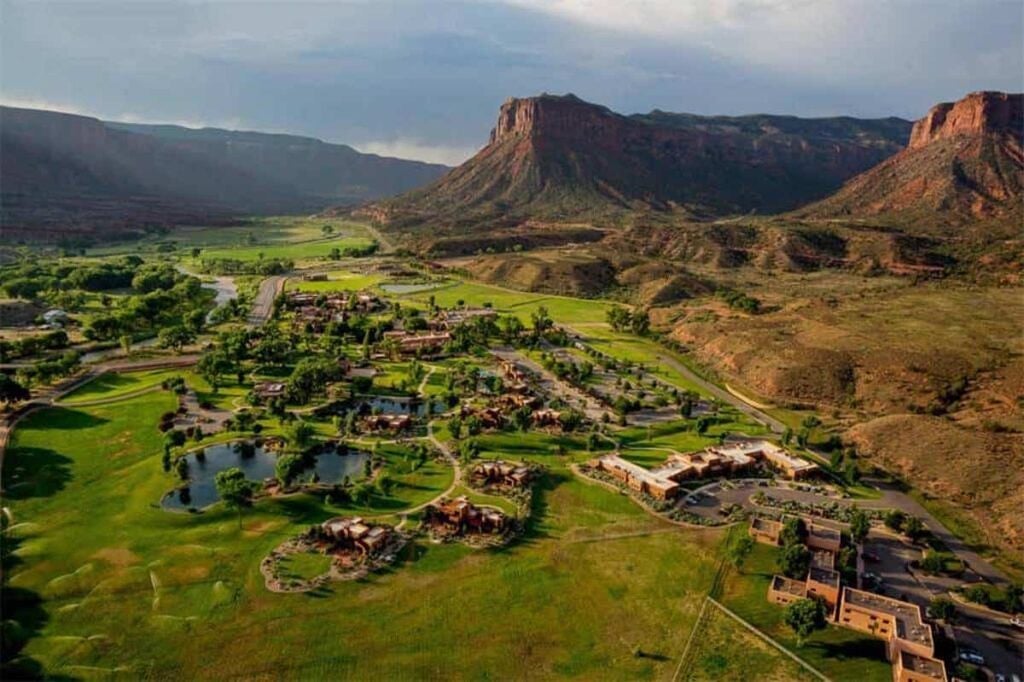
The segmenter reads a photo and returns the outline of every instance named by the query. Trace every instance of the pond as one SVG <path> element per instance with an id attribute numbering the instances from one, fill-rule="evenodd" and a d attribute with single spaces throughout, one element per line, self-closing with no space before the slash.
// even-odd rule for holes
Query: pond
<path id="1" fill-rule="evenodd" d="M 439 401 L 426 401 L 420 398 L 399 396 L 359 396 L 355 400 L 360 412 L 388 414 L 406 414 L 418 417 L 426 416 L 428 411 L 428 402 L 432 405 L 431 415 L 441 414 L 447 410 L 445 404 Z"/>
<path id="2" fill-rule="evenodd" d="M 167 493 L 161 501 L 162 508 L 174 510 L 202 509 L 218 501 L 215 480 L 216 473 L 232 467 L 237 467 L 243 471 L 247 479 L 261 484 L 264 479 L 275 476 L 276 452 L 254 444 L 245 452 L 240 441 L 235 443 L 212 445 L 204 449 L 204 456 L 200 457 L 195 453 L 186 456 L 189 466 L 190 479 L 187 487 L 183 487 Z M 335 449 L 328 449 L 310 458 L 311 464 L 298 476 L 298 481 L 309 481 L 315 472 L 321 483 L 339 483 L 347 476 L 354 480 L 363 476 L 365 463 L 370 457 L 369 453 L 351 449 L 341 453 Z"/>
<path id="3" fill-rule="evenodd" d="M 392 282 L 379 284 L 378 288 L 387 293 L 400 295 L 405 294 L 416 293 L 441 288 L 451 283 L 447 281 L 434 281 L 436 282 L 406 283 Z"/>

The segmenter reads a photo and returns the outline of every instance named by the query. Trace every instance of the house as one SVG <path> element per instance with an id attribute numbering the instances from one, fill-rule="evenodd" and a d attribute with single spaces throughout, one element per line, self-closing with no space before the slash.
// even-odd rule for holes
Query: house
<path id="1" fill-rule="evenodd" d="M 412 425 L 412 419 L 410 415 L 404 414 L 381 414 L 367 416 L 363 421 L 364 427 L 370 431 L 402 431 L 410 429 Z"/>
<path id="2" fill-rule="evenodd" d="M 45 325 L 51 328 L 57 329 L 61 328 L 67 324 L 69 320 L 69 316 L 63 309 L 53 308 L 43 313 L 42 318 Z"/>
<path id="3" fill-rule="evenodd" d="M 621 481 L 634 490 L 659 500 L 673 499 L 678 493 L 679 489 L 678 483 L 666 477 L 623 459 L 617 454 L 609 454 L 592 461 L 591 466 Z"/>
<path id="4" fill-rule="evenodd" d="M 838 553 L 841 548 L 841 533 L 839 530 L 825 526 L 812 520 L 806 523 L 808 534 L 806 540 L 807 546 L 812 550 L 821 550 L 833 553 Z"/>
<path id="5" fill-rule="evenodd" d="M 414 354 L 424 352 L 439 352 L 451 339 L 451 335 L 447 332 L 440 332 L 420 334 L 416 334 L 401 330 L 392 330 L 383 333 L 383 339 L 393 339 L 397 344 L 398 351 L 403 354 Z"/>
<path id="6" fill-rule="evenodd" d="M 342 548 L 354 549 L 370 556 L 378 551 L 386 544 L 392 533 L 391 529 L 385 526 L 375 525 L 364 522 L 361 517 L 335 517 L 321 524 L 322 533 Z"/>
<path id="7" fill-rule="evenodd" d="M 265 400 L 282 397 L 286 394 L 286 384 L 279 382 L 262 382 L 254 385 L 253 392 L 260 400 Z"/>
<path id="8" fill-rule="evenodd" d="M 514 385 L 519 384 L 527 384 L 528 376 L 515 362 L 507 360 L 503 360 L 501 364 L 501 369 L 504 379 L 508 381 Z"/>
<path id="9" fill-rule="evenodd" d="M 515 410 L 524 407 L 534 408 L 539 406 L 541 401 L 537 397 L 521 392 L 511 392 L 500 395 L 494 402 L 500 408 L 506 410 Z"/>
<path id="10" fill-rule="evenodd" d="M 539 427 L 558 426 L 562 423 L 560 422 L 561 413 L 552 409 L 542 409 L 532 412 L 531 419 L 534 425 Z"/>
<path id="11" fill-rule="evenodd" d="M 460 410 L 461 417 L 475 416 L 485 429 L 494 429 L 501 428 L 504 423 L 504 417 L 499 409 L 492 407 L 487 407 L 474 409 L 464 404 Z"/>
<path id="12" fill-rule="evenodd" d="M 758 462 L 763 462 L 782 472 L 791 479 L 804 478 L 818 470 L 817 465 L 791 455 L 781 448 L 767 441 L 758 440 L 729 443 L 724 445 L 708 447 L 701 451 L 669 456 L 663 468 L 667 471 L 673 468 L 672 479 L 678 481 L 716 476 L 737 474 L 748 469 Z"/>
<path id="13" fill-rule="evenodd" d="M 439 312 L 433 323 L 436 328 L 445 329 L 450 330 L 473 318 L 483 318 L 492 319 L 497 317 L 497 313 L 493 309 L 485 308 L 470 308 L 459 310 L 446 310 Z"/>
<path id="14" fill-rule="evenodd" d="M 474 481 L 480 484 L 506 486 L 516 488 L 523 488 L 533 476 L 530 467 L 498 460 L 486 462 L 482 462 L 476 465 L 471 474 Z"/>
<path id="15" fill-rule="evenodd" d="M 435 504 L 425 508 L 423 518 L 426 524 L 447 532 L 462 534 L 466 533 L 489 534 L 495 534 L 503 532 L 508 526 L 508 517 L 499 510 L 488 507 L 480 507 L 470 503 L 466 497 L 462 496 L 453 500 L 444 499 Z"/>

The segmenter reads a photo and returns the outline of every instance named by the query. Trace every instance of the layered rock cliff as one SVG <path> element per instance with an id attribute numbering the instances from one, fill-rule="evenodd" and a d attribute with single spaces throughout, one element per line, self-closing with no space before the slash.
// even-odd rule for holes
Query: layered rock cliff
<path id="1" fill-rule="evenodd" d="M 972 223 L 998 221 L 1018 227 L 1024 190 L 1024 95 L 993 92 L 975 92 L 954 103 L 939 104 L 915 124 L 907 148 L 878 166 L 852 179 L 835 195 L 798 211 L 797 215 L 815 218 L 882 218 L 897 223 L 929 229 Z"/>
<path id="2" fill-rule="evenodd" d="M 899 119 L 861 120 L 848 118 L 808 119 L 780 116 L 706 117 L 657 111 L 644 115 L 624 116 L 572 96 L 543 96 L 505 101 L 487 145 L 477 155 L 430 186 L 368 209 L 368 213 L 385 223 L 413 229 L 420 225 L 466 230 L 499 222 L 514 223 L 537 218 L 567 222 L 578 220 L 612 225 L 637 212 L 678 212 L 689 215 L 715 215 L 786 210 L 828 194 L 846 180 L 904 147 L 911 125 Z"/>

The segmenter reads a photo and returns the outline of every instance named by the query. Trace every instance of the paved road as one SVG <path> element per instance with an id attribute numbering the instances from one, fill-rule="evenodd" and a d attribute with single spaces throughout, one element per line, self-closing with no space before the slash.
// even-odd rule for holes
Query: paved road
<path id="1" fill-rule="evenodd" d="M 596 422 L 600 422 L 602 416 L 608 412 L 597 400 L 568 383 L 560 379 L 544 367 L 527 356 L 513 349 L 505 347 L 491 349 L 491 354 L 502 360 L 513 362 L 525 367 L 539 377 L 540 386 L 549 396 L 560 398 L 574 407 L 581 409 L 588 418 Z"/>
<path id="2" fill-rule="evenodd" d="M 277 275 L 266 278 L 261 282 L 247 321 L 250 327 L 260 326 L 270 319 L 273 312 L 273 303 L 282 290 L 287 277 L 283 275 Z"/>

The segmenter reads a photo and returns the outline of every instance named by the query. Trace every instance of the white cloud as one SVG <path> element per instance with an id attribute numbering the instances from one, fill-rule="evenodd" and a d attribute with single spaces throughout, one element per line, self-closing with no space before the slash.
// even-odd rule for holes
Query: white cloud
<path id="1" fill-rule="evenodd" d="M 239 130 L 243 125 L 242 119 L 235 117 L 229 119 L 217 121 L 206 121 L 198 119 L 163 119 L 150 117 L 129 112 L 125 112 L 106 119 L 113 121 L 132 124 L 151 124 L 174 125 L 192 129 L 211 128 L 219 128 L 229 130 Z M 264 130 L 263 132 L 277 132 Z"/>
<path id="2" fill-rule="evenodd" d="M 53 111 L 84 116 L 98 117 L 98 114 L 84 109 L 75 105 L 65 103 L 61 103 L 40 99 L 11 97 L 0 95 L 0 105 L 18 108 L 32 109 Z"/>
<path id="3" fill-rule="evenodd" d="M 454 166 L 460 164 L 475 154 L 479 149 L 475 147 L 438 145 L 412 139 L 399 138 L 385 141 L 371 141 L 353 145 L 359 151 L 384 156 L 438 163 Z"/>

